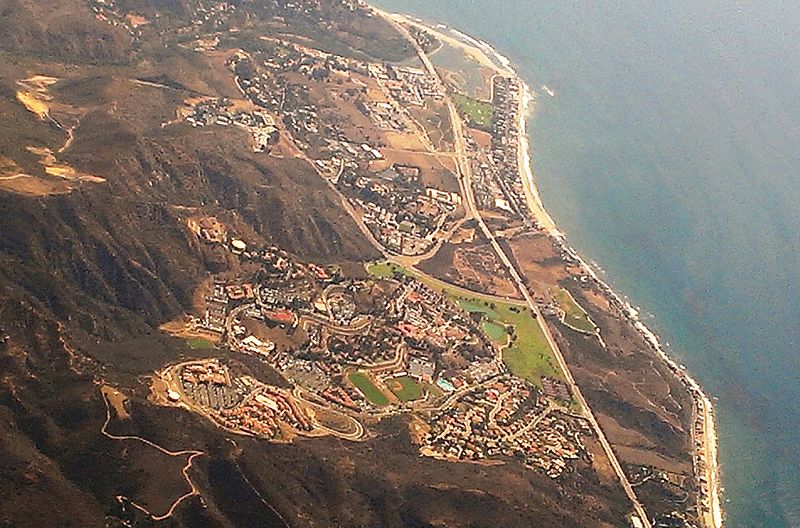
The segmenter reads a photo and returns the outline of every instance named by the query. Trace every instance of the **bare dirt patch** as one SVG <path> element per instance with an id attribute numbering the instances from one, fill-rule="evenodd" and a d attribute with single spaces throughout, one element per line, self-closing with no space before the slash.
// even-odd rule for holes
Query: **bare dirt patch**
<path id="1" fill-rule="evenodd" d="M 559 253 L 555 248 L 549 238 L 543 235 L 526 235 L 507 241 L 525 276 L 532 282 L 537 293 L 544 293 L 548 290 L 548 286 L 556 284 L 570 276 L 569 271 L 562 260 Z"/>
<path id="2" fill-rule="evenodd" d="M 459 192 L 458 180 L 455 175 L 456 169 L 454 161 L 450 155 L 425 152 L 414 152 L 387 148 L 382 151 L 384 159 L 370 163 L 370 169 L 379 171 L 394 164 L 414 166 L 420 168 L 420 177 L 422 185 L 428 187 L 434 187 L 449 192 Z"/>
<path id="3" fill-rule="evenodd" d="M 117 419 L 122 420 L 130 420 L 130 415 L 125 405 L 127 401 L 127 397 L 118 390 L 108 385 L 102 385 L 101 391 L 110 405 L 114 410 Z"/>
<path id="4" fill-rule="evenodd" d="M 499 261 L 491 248 L 485 241 L 478 240 L 459 244 L 447 243 L 431 258 L 423 262 L 419 266 L 421 270 L 438 278 L 477 292 L 514 298 L 518 298 L 518 292 L 503 266 Z"/>

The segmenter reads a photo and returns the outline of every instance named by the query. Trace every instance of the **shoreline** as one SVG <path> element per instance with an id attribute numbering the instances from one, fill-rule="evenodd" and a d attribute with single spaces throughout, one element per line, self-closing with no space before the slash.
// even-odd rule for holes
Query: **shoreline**
<path id="1" fill-rule="evenodd" d="M 694 446 L 698 441 L 694 431 L 694 425 L 701 422 L 703 431 L 702 437 L 703 469 L 699 469 L 696 450 L 692 450 L 693 466 L 696 478 L 702 475 L 707 482 L 707 491 L 699 494 L 701 503 L 707 502 L 708 509 L 702 516 L 708 528 L 723 528 L 724 516 L 722 509 L 718 440 L 712 402 L 700 385 L 686 370 L 668 355 L 656 333 L 649 328 L 639 317 L 639 311 L 612 288 L 597 272 L 573 247 L 568 245 L 565 234 L 557 228 L 556 223 L 546 210 L 535 182 L 527 123 L 534 113 L 531 107 L 535 97 L 529 86 L 508 63 L 508 71 L 523 85 L 523 95 L 520 102 L 518 130 L 520 140 L 519 153 L 519 170 L 529 207 L 533 215 L 548 235 L 584 269 L 601 288 L 618 306 L 629 321 L 651 346 L 652 350 L 666 365 L 691 394 L 694 403 L 691 438 Z M 495 51 L 496 56 L 504 57 Z"/>
<path id="2" fill-rule="evenodd" d="M 573 247 L 568 245 L 565 234 L 557 228 L 554 220 L 545 209 L 536 185 L 533 171 L 529 135 L 527 131 L 527 121 L 532 115 L 531 105 L 535 100 L 529 85 L 509 65 L 508 69 L 523 86 L 523 94 L 520 104 L 518 131 L 520 139 L 519 156 L 519 170 L 529 207 L 540 226 L 566 252 L 579 263 L 608 296 L 615 302 L 629 321 L 651 346 L 652 350 L 666 365 L 691 394 L 694 403 L 691 438 L 694 445 L 698 442 L 693 426 L 699 421 L 702 425 L 703 471 L 698 468 L 696 450 L 692 451 L 695 476 L 702 475 L 707 482 L 708 491 L 700 493 L 701 502 L 707 501 L 708 511 L 702 515 L 708 528 L 722 528 L 724 521 L 724 513 L 722 509 L 718 440 L 712 402 L 700 385 L 686 370 L 668 355 L 656 333 L 649 328 L 639 317 L 639 311 L 612 288 L 597 272 Z"/>
<path id="3" fill-rule="evenodd" d="M 403 21 L 425 30 L 437 37 L 464 49 L 480 63 L 486 65 L 475 54 L 482 54 L 497 71 L 512 76 L 519 81 L 523 88 L 523 94 L 520 100 L 518 131 L 520 141 L 518 151 L 518 169 L 523 185 L 529 210 L 543 231 L 556 241 L 557 245 L 580 264 L 634 327 L 650 345 L 653 351 L 665 364 L 690 393 L 694 402 L 691 430 L 693 469 L 701 489 L 699 504 L 706 504 L 707 510 L 702 511 L 701 518 L 707 528 L 721 528 L 725 522 L 722 509 L 718 440 L 712 402 L 700 385 L 686 370 L 667 354 L 658 337 L 639 317 L 639 311 L 601 279 L 595 269 L 568 244 L 564 233 L 559 230 L 554 220 L 546 210 L 535 182 L 527 123 L 532 116 L 535 94 L 514 69 L 510 60 L 501 54 L 489 44 L 448 26 L 431 26 L 417 17 L 395 13 L 384 12 L 397 21 Z M 702 430 L 702 438 L 698 438 L 694 431 L 698 424 Z M 702 452 L 702 471 L 700 467 L 698 451 Z M 453 32 L 454 36 L 449 36 L 438 28 Z M 707 482 L 704 487 L 700 481 L 701 476 Z M 703 445 L 695 449 L 699 442 Z"/>

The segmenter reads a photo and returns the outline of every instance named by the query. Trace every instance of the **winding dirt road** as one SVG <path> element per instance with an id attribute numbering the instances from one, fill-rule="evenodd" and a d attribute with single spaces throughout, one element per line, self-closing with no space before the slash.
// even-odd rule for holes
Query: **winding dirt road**
<path id="1" fill-rule="evenodd" d="M 190 487 L 190 491 L 181 496 L 173 502 L 169 509 L 164 514 L 154 514 L 128 497 L 120 495 L 116 496 L 117 500 L 121 501 L 126 500 L 134 507 L 147 515 L 155 521 L 159 521 L 164 520 L 172 516 L 177 508 L 184 500 L 196 495 L 200 496 L 199 491 L 189 475 L 194 459 L 205 454 L 203 451 L 191 450 L 171 451 L 151 441 L 141 437 L 133 435 L 118 435 L 108 432 L 108 426 L 111 420 L 111 407 L 105 390 L 101 390 L 106 409 L 106 418 L 100 432 L 107 437 L 113 440 L 122 441 L 136 441 L 141 442 L 153 448 L 170 457 L 188 457 L 186 464 L 182 470 L 183 477 Z"/>

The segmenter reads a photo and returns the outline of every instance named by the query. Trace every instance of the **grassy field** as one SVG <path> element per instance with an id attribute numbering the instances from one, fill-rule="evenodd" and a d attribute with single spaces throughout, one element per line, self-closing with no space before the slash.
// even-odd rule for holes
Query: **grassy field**
<path id="1" fill-rule="evenodd" d="M 479 128 L 486 129 L 491 128 L 492 122 L 492 107 L 491 103 L 474 99 L 464 95 L 456 94 L 451 97 L 459 110 L 466 118 L 471 126 L 475 126 Z"/>
<path id="2" fill-rule="evenodd" d="M 359 372 L 351 372 L 348 376 L 349 381 L 361 391 L 370 403 L 379 406 L 384 406 L 389 403 L 389 399 L 370 379 L 365 373 Z"/>
<path id="3" fill-rule="evenodd" d="M 499 315 L 492 306 L 494 304 L 487 301 L 476 298 L 472 298 L 467 296 L 455 295 L 449 292 L 445 292 L 451 297 L 455 299 L 460 308 L 470 313 L 479 312 L 483 313 L 488 319 L 498 319 Z"/>
<path id="4" fill-rule="evenodd" d="M 563 379 L 563 375 L 536 319 L 532 317 L 527 307 L 501 302 L 492 302 L 460 295 L 453 297 L 462 309 L 469 312 L 480 312 L 484 314 L 482 326 L 489 337 L 496 341 L 496 337 L 511 334 L 511 344 L 503 350 L 503 359 L 513 374 L 539 385 L 541 377 L 545 376 Z"/>
<path id="5" fill-rule="evenodd" d="M 210 341 L 204 338 L 190 338 L 186 340 L 188 345 L 193 349 L 198 350 L 205 350 L 214 348 L 214 344 Z"/>
<path id="6" fill-rule="evenodd" d="M 423 397 L 423 386 L 409 376 L 402 376 L 385 381 L 387 385 L 397 397 L 400 401 L 405 402 L 417 400 Z"/>
<path id="7" fill-rule="evenodd" d="M 372 275 L 381 278 L 392 278 L 395 272 L 404 273 L 406 272 L 402 267 L 390 262 L 379 262 L 370 264 L 367 267 L 367 271 Z"/>
<path id="8" fill-rule="evenodd" d="M 498 304 L 497 310 L 500 315 L 500 321 L 513 327 L 512 344 L 503 350 L 503 359 L 513 374 L 539 385 L 541 377 L 545 376 L 560 379 L 565 379 L 559 367 L 540 326 L 527 309 L 519 309 L 515 306 Z"/>
<path id="9" fill-rule="evenodd" d="M 481 326 L 484 332 L 495 342 L 502 345 L 506 343 L 508 338 L 508 334 L 504 326 L 493 322 L 484 321 Z"/>
<path id="10" fill-rule="evenodd" d="M 390 277 L 396 272 L 415 277 L 430 287 L 444 293 L 462 309 L 468 312 L 480 312 L 484 314 L 482 325 L 490 338 L 495 339 L 490 332 L 496 332 L 495 325 L 511 336 L 511 344 L 503 350 L 503 359 L 513 374 L 540 386 L 541 377 L 546 376 L 564 380 L 563 374 L 536 319 L 532 317 L 528 308 L 519 304 L 491 300 L 468 294 L 463 290 L 451 287 L 438 280 L 419 276 L 411 271 L 393 263 L 379 263 L 368 266 L 369 273 L 381 277 Z M 488 331 L 484 325 L 491 325 Z"/>
<path id="11" fill-rule="evenodd" d="M 563 289 L 559 289 L 554 296 L 560 308 L 565 311 L 564 323 L 571 327 L 583 332 L 590 333 L 594 333 L 596 329 L 595 326 L 581 306 L 577 304 L 569 292 Z"/>

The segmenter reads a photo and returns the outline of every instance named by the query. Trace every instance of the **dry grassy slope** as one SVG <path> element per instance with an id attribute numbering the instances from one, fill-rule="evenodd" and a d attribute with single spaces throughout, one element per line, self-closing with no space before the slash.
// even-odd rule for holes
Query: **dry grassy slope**
<path id="1" fill-rule="evenodd" d="M 0 0 L 0 18 L 3 22 L 3 29 L 0 33 L 0 50 L 8 52 L 13 56 L 28 55 L 52 59 L 84 63 L 103 63 L 124 61 L 128 59 L 131 42 L 130 36 L 122 29 L 94 19 L 87 3 L 70 0 L 49 0 L 45 2 L 32 2 L 28 0 Z"/>
<path id="2" fill-rule="evenodd" d="M 208 274 L 203 250 L 184 227 L 187 212 L 205 210 L 239 216 L 259 243 L 273 242 L 293 249 L 305 258 L 332 261 L 372 257 L 374 253 L 307 163 L 256 158 L 243 144 L 242 134 L 199 135 L 184 127 L 163 135 L 158 126 L 165 115 L 173 114 L 178 97 L 135 90 L 127 79 L 137 77 L 136 69 L 115 67 L 131 58 L 125 39 L 112 26 L 95 20 L 82 1 L 34 2 L 0 1 L 0 51 L 7 53 L 0 66 L 0 110 L 4 124 L 0 152 L 36 173 L 36 161 L 25 149 L 29 144 L 57 149 L 67 136 L 50 124 L 38 120 L 15 101 L 15 81 L 40 72 L 70 79 L 53 91 L 58 101 L 86 110 L 65 161 L 108 178 L 107 184 L 86 186 L 67 195 L 34 198 L 0 191 L 0 476 L 0 526 L 103 526 L 103 515 L 114 510 L 113 492 L 146 476 L 132 474 L 122 447 L 98 436 L 103 410 L 90 376 L 75 373 L 70 368 L 86 361 L 72 356 L 59 340 L 63 335 L 76 347 L 101 339 L 108 345 L 153 331 L 157 325 L 188 309 L 195 286 Z M 102 467 L 106 478 L 91 471 L 92 467 Z M 97 367 L 83 365 L 88 373 Z"/>
<path id="3" fill-rule="evenodd" d="M 271 241 L 293 249 L 304 257 L 332 261 L 373 256 L 370 246 L 359 237 L 357 228 L 324 189 L 320 180 L 307 164 L 293 160 L 280 163 L 255 159 L 242 149 L 194 145 L 189 137 L 139 138 L 96 116 L 85 126 L 106 131 L 101 138 L 78 136 L 70 161 L 109 176 L 107 184 L 88 186 L 65 196 L 32 198 L 0 193 L 0 277 L 42 301 L 60 319 L 102 312 L 102 319 L 116 319 L 108 324 L 129 327 L 133 321 L 154 325 L 188 308 L 192 290 L 207 272 L 196 240 L 188 235 L 184 226 L 185 210 L 234 211 L 261 235 L 261 244 Z M 97 332 L 99 323 L 85 321 L 82 326 Z"/>
<path id="4" fill-rule="evenodd" d="M 0 109 L 9 108 L 3 115 L 19 125 L 0 137 L 0 153 L 36 166 L 25 158 L 24 146 L 31 144 L 57 150 L 67 136 L 50 124 L 40 121 L 13 100 L 14 80 L 40 73 L 64 79 L 51 90 L 56 101 L 80 117 L 71 147 L 58 158 L 70 165 L 105 178 L 107 183 L 85 185 L 68 195 L 34 198 L 0 192 L 0 281 L 31 295 L 55 316 L 91 333 L 109 337 L 160 323 L 188 308 L 192 291 L 208 270 L 197 240 L 186 232 L 185 219 L 188 214 L 229 212 L 245 225 L 255 244 L 275 243 L 291 249 L 303 257 L 327 262 L 372 257 L 374 252 L 310 166 L 299 160 L 282 160 L 252 153 L 246 131 L 217 127 L 200 131 L 182 124 L 162 129 L 161 123 L 175 118 L 175 110 L 194 90 L 213 95 L 235 96 L 235 87 L 221 61 L 216 62 L 182 50 L 159 57 L 144 57 L 127 67 L 41 62 L 36 58 L 19 58 L 16 65 L 6 65 Z M 151 75 L 168 75 L 187 91 L 167 90 L 137 85 L 131 80 Z M 96 25 L 91 13 L 75 7 L 71 25 L 85 32 Z M 42 8 L 35 2 L 25 2 L 26 10 L 16 4 L 15 17 L 38 17 Z M 78 122 L 74 115 L 53 114 L 61 122 Z M 58 4 L 55 9 L 84 5 L 75 0 Z"/>

